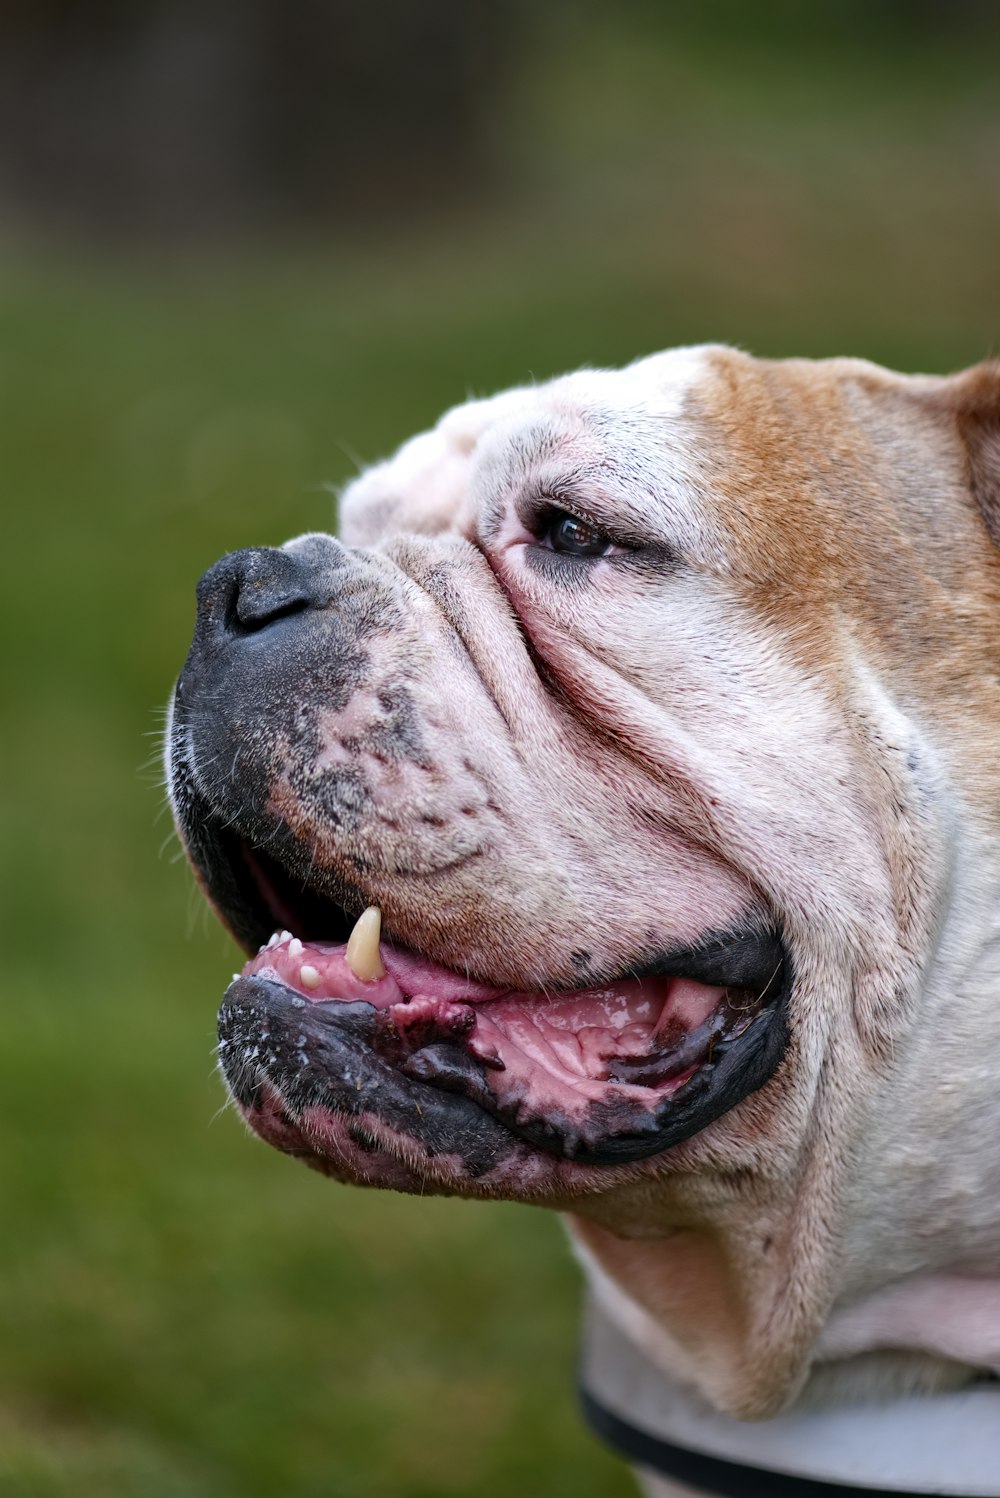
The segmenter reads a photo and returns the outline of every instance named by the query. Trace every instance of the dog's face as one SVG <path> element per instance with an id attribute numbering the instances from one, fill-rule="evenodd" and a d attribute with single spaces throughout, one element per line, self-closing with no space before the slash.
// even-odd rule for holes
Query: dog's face
<path id="1" fill-rule="evenodd" d="M 892 1089 L 897 1050 L 918 1026 L 952 891 L 956 805 L 994 778 L 995 745 L 967 733 L 969 720 L 995 714 L 998 568 L 981 513 L 990 437 L 969 447 L 960 427 L 976 428 L 976 384 L 907 380 L 855 361 L 763 363 L 718 347 L 659 354 L 619 372 L 588 372 L 461 407 L 353 484 L 342 500 L 342 543 L 322 534 L 223 558 L 201 581 L 196 636 L 175 693 L 169 737 L 170 789 L 181 835 L 211 902 L 252 958 L 221 1010 L 221 1063 L 242 1112 L 264 1138 L 341 1178 L 366 1184 L 548 1201 L 637 1236 L 735 1214 L 752 1201 L 756 1223 L 786 1221 L 789 1200 L 841 1201 L 844 1162 Z M 383 946 L 351 962 L 343 947 L 357 915 L 372 905 L 382 911 Z"/>

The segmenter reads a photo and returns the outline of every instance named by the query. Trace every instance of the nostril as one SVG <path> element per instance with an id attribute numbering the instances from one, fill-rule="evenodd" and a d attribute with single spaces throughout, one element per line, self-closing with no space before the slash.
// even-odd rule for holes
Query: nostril
<path id="1" fill-rule="evenodd" d="M 228 633 L 236 635 L 253 633 L 268 627 L 280 620 L 304 611 L 314 605 L 316 599 L 303 587 L 288 586 L 280 587 L 267 586 L 261 579 L 244 579 L 241 585 L 233 590 L 224 614 L 224 627 Z"/>
<path id="2" fill-rule="evenodd" d="M 198 588 L 200 630 L 239 637 L 259 632 L 286 618 L 311 609 L 325 607 L 331 598 L 328 570 L 317 563 L 319 559 L 271 548 L 250 548 L 226 555 L 205 574 Z"/>

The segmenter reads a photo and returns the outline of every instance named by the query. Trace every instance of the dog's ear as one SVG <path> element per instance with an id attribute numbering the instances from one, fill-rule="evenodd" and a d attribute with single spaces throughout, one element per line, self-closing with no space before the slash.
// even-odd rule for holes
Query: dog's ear
<path id="1" fill-rule="evenodd" d="M 948 379 L 943 385 L 965 449 L 969 484 L 991 538 L 1000 546 L 1000 359 L 992 359 Z"/>

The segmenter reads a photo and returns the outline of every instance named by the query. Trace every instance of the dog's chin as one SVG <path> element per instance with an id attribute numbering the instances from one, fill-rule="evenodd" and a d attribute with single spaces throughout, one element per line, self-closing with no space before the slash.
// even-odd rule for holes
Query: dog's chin
<path id="1" fill-rule="evenodd" d="M 696 945 L 637 955 L 634 964 L 584 988 L 525 988 L 470 977 L 460 949 L 442 963 L 388 938 L 381 943 L 382 976 L 360 979 L 347 960 L 346 941 L 352 922 L 345 909 L 291 877 L 272 857 L 252 847 L 202 807 L 181 821 L 192 860 L 221 917 L 248 950 L 258 949 L 225 994 L 219 1017 L 219 1061 L 234 1099 L 250 1126 L 269 1143 L 340 1179 L 408 1191 L 563 1200 L 601 1188 L 615 1169 L 649 1159 L 696 1134 L 767 1082 L 786 1050 L 791 967 L 778 931 L 755 911 L 740 929 L 708 929 Z"/>

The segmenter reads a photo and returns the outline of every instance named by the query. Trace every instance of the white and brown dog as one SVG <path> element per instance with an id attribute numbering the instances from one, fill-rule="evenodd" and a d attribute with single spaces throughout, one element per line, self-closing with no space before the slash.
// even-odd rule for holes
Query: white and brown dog
<path id="1" fill-rule="evenodd" d="M 633 1358 L 628 1399 L 596 1365 L 586 1395 L 594 1419 L 640 1458 L 706 1490 L 779 1494 L 783 1486 L 740 1487 L 761 1466 L 807 1478 L 895 1491 L 1000 1494 L 1000 1385 L 980 1381 L 1000 1368 L 1000 509 L 1000 365 L 948 378 L 907 378 L 856 360 L 766 362 L 713 345 L 658 354 L 617 372 L 589 371 L 459 407 L 349 487 L 342 504 L 342 543 L 324 534 L 225 556 L 201 580 L 195 639 L 175 692 L 167 755 L 180 833 L 210 900 L 251 958 L 220 1010 L 221 1064 L 244 1117 L 269 1142 L 344 1181 L 533 1202 L 566 1212 L 599 1306 L 595 1359 Z M 881 1431 L 905 1403 L 951 1465 L 838 1465 L 864 1438 L 812 1430 L 802 1461 L 731 1435 L 780 1428 L 793 1446 L 814 1408 L 887 1400 Z M 988 1418 L 993 1442 L 968 1473 L 958 1459 L 976 1445 L 946 1419 Z M 658 1380 L 664 1429 L 634 1404 Z"/>

